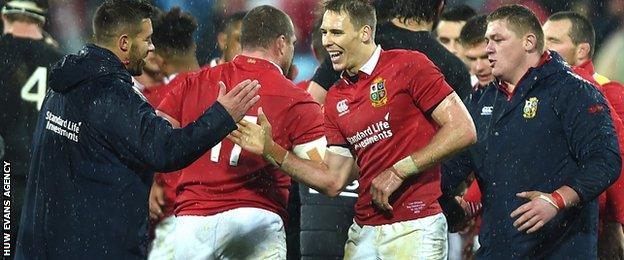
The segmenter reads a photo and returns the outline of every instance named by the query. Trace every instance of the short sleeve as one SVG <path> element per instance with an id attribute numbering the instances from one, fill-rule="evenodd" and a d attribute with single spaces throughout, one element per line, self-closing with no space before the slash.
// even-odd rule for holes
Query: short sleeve
<path id="1" fill-rule="evenodd" d="M 182 81 L 170 91 L 165 96 L 156 109 L 166 114 L 179 121 L 181 121 L 182 113 L 182 105 L 185 94 L 187 89 L 191 84 L 189 83 L 190 79 L 186 77 L 186 79 Z"/>
<path id="2" fill-rule="evenodd" d="M 448 84 L 439 69 L 425 56 L 420 54 L 415 57 L 415 61 L 410 64 L 409 69 L 411 70 L 410 75 L 414 75 L 409 86 L 409 90 L 415 104 L 423 111 L 428 111 L 436 106 L 450 94 L 454 91 Z"/>
<path id="3" fill-rule="evenodd" d="M 330 114 L 326 112 L 325 115 L 325 135 L 327 139 L 328 146 L 333 145 L 337 145 L 342 146 L 348 143 L 346 139 L 340 131 L 336 123 Z"/>
<path id="4" fill-rule="evenodd" d="M 288 112 L 288 118 L 284 124 L 290 128 L 289 138 L 294 146 L 295 145 L 306 143 L 320 138 L 324 135 L 323 122 L 323 115 L 320 108 L 320 105 L 312 100 L 313 99 L 309 96 L 303 101 L 296 103 Z"/>

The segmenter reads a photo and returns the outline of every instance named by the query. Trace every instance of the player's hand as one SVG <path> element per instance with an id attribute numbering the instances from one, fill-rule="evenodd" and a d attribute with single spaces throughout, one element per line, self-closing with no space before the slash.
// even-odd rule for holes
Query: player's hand
<path id="1" fill-rule="evenodd" d="M 372 197 L 372 202 L 378 207 L 383 210 L 391 212 L 393 209 L 389 202 L 389 197 L 400 187 L 404 180 L 393 168 L 390 168 L 385 170 L 373 179 L 370 190 Z"/>
<path id="2" fill-rule="evenodd" d="M 273 144 L 272 135 L 272 127 L 262 109 L 263 108 L 258 108 L 258 118 L 260 125 L 249 122 L 245 120 L 241 120 L 237 125 L 238 129 L 235 130 L 227 137 L 232 141 L 246 150 L 257 155 L 262 155 L 265 153 L 268 146 Z"/>
<path id="3" fill-rule="evenodd" d="M 520 232 L 525 231 L 528 233 L 532 233 L 538 230 L 558 214 L 558 209 L 545 200 L 539 198 L 540 194 L 548 197 L 552 200 L 551 194 L 544 193 L 537 191 L 526 191 L 515 194 L 517 197 L 529 199 L 530 201 L 522 205 L 511 213 L 511 218 L 517 218 L 513 224 Z"/>
<path id="4" fill-rule="evenodd" d="M 217 100 L 227 111 L 233 119 L 236 122 L 240 121 L 248 110 L 258 101 L 260 97 L 257 93 L 260 86 L 257 80 L 244 80 L 235 86 L 231 91 L 226 93 L 226 88 L 224 82 L 219 82 L 219 92 Z"/>
<path id="5" fill-rule="evenodd" d="M 164 188 L 160 185 L 159 185 L 157 181 L 154 181 L 151 188 L 148 203 L 149 201 L 149 211 L 150 219 L 155 220 L 162 218 L 164 214 L 163 213 L 162 209 L 166 204 L 164 193 Z"/>

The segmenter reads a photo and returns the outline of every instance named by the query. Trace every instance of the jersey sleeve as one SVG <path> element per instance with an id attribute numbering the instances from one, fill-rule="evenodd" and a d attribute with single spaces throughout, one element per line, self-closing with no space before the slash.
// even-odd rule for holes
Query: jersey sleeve
<path id="1" fill-rule="evenodd" d="M 343 146 L 347 144 L 347 140 L 346 139 L 340 131 L 336 123 L 330 114 L 330 112 L 326 111 L 325 112 L 325 119 L 324 121 L 325 135 L 327 139 L 327 145 L 329 146 L 334 145 Z"/>
<path id="2" fill-rule="evenodd" d="M 288 112 L 288 116 L 284 124 L 290 128 L 289 138 L 294 146 L 295 145 L 306 143 L 320 138 L 324 135 L 323 122 L 323 116 L 319 104 L 313 101 L 309 94 L 306 99 L 300 102 L 298 102 L 292 106 Z"/>
<path id="3" fill-rule="evenodd" d="M 606 194 L 606 206 L 607 214 L 614 220 L 624 225 L 624 175 L 620 175 L 617 181 L 607 189 Z"/>
<path id="4" fill-rule="evenodd" d="M 438 68 L 425 56 L 421 54 L 417 54 L 409 66 L 410 71 L 409 75 L 418 75 L 413 77 L 408 88 L 414 102 L 422 111 L 429 111 L 447 97 L 453 90 L 444 79 L 444 77 Z"/>
<path id="5" fill-rule="evenodd" d="M 172 88 L 165 96 L 156 109 L 166 114 L 179 121 L 181 121 L 182 115 L 182 106 L 186 91 L 191 85 L 191 77 L 187 77 L 187 78 L 181 81 L 174 86 Z"/>

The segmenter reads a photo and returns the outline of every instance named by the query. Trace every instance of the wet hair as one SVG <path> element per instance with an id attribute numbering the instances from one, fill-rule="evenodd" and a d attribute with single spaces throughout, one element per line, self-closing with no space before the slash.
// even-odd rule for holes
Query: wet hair
<path id="1" fill-rule="evenodd" d="M 219 25 L 218 32 L 227 33 L 225 34 L 230 34 L 236 24 L 242 21 L 247 13 L 248 12 L 237 12 L 227 17 L 224 22 Z"/>
<path id="2" fill-rule="evenodd" d="M 358 30 L 366 25 L 370 26 L 374 36 L 377 21 L 376 18 L 376 13 L 374 7 L 366 2 L 361 0 L 332 0 L 325 2 L 324 7 L 325 11 L 330 11 L 338 13 L 346 13 L 349 17 L 355 29 Z"/>
<path id="3" fill-rule="evenodd" d="M 481 43 L 481 42 L 485 42 L 485 36 L 487 25 L 486 15 L 481 15 L 473 17 L 466 21 L 465 25 L 462 27 L 459 38 L 459 43 L 466 47 L 469 46 L 474 46 Z"/>
<path id="4" fill-rule="evenodd" d="M 131 35 L 137 35 L 141 30 L 140 25 L 142 20 L 150 18 L 154 10 L 153 6 L 146 2 L 138 0 L 108 0 L 98 7 L 94 15 L 92 26 L 93 26 L 94 38 L 96 42 L 106 42 L 123 33 L 127 33 Z"/>
<path id="5" fill-rule="evenodd" d="M 437 22 L 438 16 L 438 9 L 443 0 L 392 0 L 394 3 L 394 10 L 393 8 L 394 17 L 400 19 L 404 21 L 408 19 L 413 19 L 419 22 Z"/>
<path id="6" fill-rule="evenodd" d="M 475 16 L 476 16 L 476 13 L 474 9 L 467 5 L 458 5 L 443 12 L 440 17 L 440 20 L 455 22 L 459 22 L 466 21 Z"/>
<path id="7" fill-rule="evenodd" d="M 240 42 L 243 49 L 263 48 L 267 47 L 277 38 L 283 35 L 289 42 L 294 33 L 294 29 L 291 21 L 287 14 L 280 10 L 274 7 L 266 5 L 262 5 L 250 10 L 245 16 L 242 23 L 241 32 L 241 37 Z"/>
<path id="8" fill-rule="evenodd" d="M 158 17 L 154 22 L 154 32 L 152 36 L 152 40 L 157 52 L 170 56 L 186 54 L 191 50 L 193 50 L 194 44 L 193 35 L 197 29 L 198 24 L 195 18 L 188 12 L 182 12 L 179 7 L 173 7 L 171 10 L 158 16 Z"/>
<path id="9" fill-rule="evenodd" d="M 577 45 L 583 43 L 588 43 L 590 46 L 590 51 L 589 56 L 593 57 L 594 52 L 595 36 L 595 31 L 593 26 L 591 22 L 585 17 L 578 13 L 570 11 L 566 11 L 564 12 L 559 12 L 554 14 L 547 19 L 550 21 L 556 21 L 567 20 L 570 22 L 571 26 L 569 30 L 569 36 L 574 44 Z"/>
<path id="10" fill-rule="evenodd" d="M 544 50 L 544 34 L 539 21 L 536 16 L 531 10 L 524 6 L 515 4 L 513 5 L 508 5 L 500 7 L 487 16 L 487 23 L 499 20 L 504 20 L 509 24 L 509 29 L 519 36 L 523 35 L 527 33 L 531 33 L 535 35 L 537 39 L 537 48 L 540 52 Z"/>

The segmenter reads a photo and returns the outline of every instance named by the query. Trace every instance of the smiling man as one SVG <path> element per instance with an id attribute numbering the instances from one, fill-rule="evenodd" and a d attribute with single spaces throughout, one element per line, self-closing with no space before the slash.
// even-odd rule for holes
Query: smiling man
<path id="1" fill-rule="evenodd" d="M 131 76 L 140 74 L 145 63 L 144 59 L 154 48 L 151 42 L 152 27 L 150 17 L 153 7 L 140 1 L 116 0 L 103 3 L 96 11 L 93 22 L 95 44 L 89 44 L 76 54 L 67 56 L 52 67 L 49 80 L 50 87 L 43 104 L 33 139 L 33 151 L 22 218 L 23 227 L 19 232 L 15 259 L 145 259 L 147 246 L 148 191 L 153 171 L 166 172 L 185 167 L 226 136 L 249 108 L 258 100 L 256 82 L 245 81 L 226 95 L 224 86 L 215 90 L 220 95 L 195 123 L 182 129 L 173 129 L 171 124 L 156 115 L 154 110 L 133 86 Z"/>
<path id="2" fill-rule="evenodd" d="M 597 196 L 618 178 L 621 167 L 618 143 L 607 103 L 597 89 L 571 72 L 559 55 L 544 50 L 544 34 L 534 13 L 520 4 L 501 7 L 489 15 L 486 33 L 486 49 L 496 81 L 486 88 L 480 99 L 469 109 L 477 128 L 478 142 L 456 159 L 446 164 L 442 182 L 444 192 L 449 193 L 474 170 L 482 195 L 482 223 L 479 238 L 481 247 L 475 256 L 480 259 L 570 259 L 597 259 Z"/>
<path id="3" fill-rule="evenodd" d="M 321 28 L 323 44 L 328 52 L 334 69 L 341 72 L 341 79 L 329 90 L 325 105 L 325 134 L 328 146 L 322 163 L 306 160 L 289 152 L 273 139 L 271 126 L 263 113 L 258 114 L 261 128 L 254 124 L 245 124 L 232 134 L 233 140 L 247 150 L 260 154 L 296 180 L 330 196 L 337 196 L 357 175 L 353 174 L 353 163 L 357 161 L 360 170 L 358 199 L 355 206 L 356 215 L 345 248 L 345 259 L 403 258 L 408 259 L 445 259 L 447 255 L 447 221 L 437 200 L 441 194 L 439 161 L 475 142 L 474 125 L 459 97 L 445 81 L 438 68 L 422 53 L 404 50 L 383 51 L 374 41 L 376 19 L 373 7 L 359 0 L 332 0 L 326 2 Z"/>

